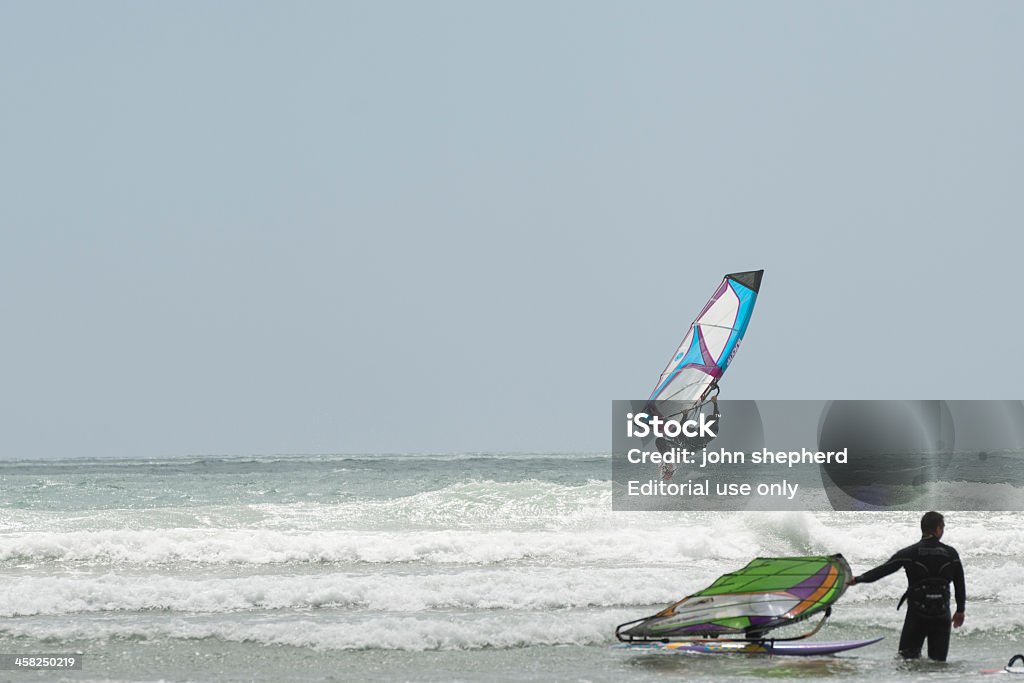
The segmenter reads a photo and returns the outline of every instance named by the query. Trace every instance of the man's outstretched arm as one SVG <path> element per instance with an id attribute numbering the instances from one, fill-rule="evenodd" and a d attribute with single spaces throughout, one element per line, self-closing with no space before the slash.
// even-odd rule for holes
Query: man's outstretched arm
<path id="1" fill-rule="evenodd" d="M 902 557 L 899 552 L 890 558 L 887 562 L 864 573 L 853 578 L 851 585 L 862 583 L 872 583 L 895 572 L 907 563 L 910 559 Z"/>

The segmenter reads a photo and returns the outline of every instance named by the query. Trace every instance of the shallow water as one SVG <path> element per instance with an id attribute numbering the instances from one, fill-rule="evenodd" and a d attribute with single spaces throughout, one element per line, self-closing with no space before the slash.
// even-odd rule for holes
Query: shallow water
<path id="1" fill-rule="evenodd" d="M 66 680 L 593 680 L 854 680 L 964 680 L 1024 649 L 1024 517 L 1016 513 L 949 513 L 945 540 L 959 549 L 966 566 L 969 599 L 967 624 L 953 636 L 949 663 L 900 662 L 893 656 L 903 613 L 894 610 L 905 581 L 899 576 L 849 590 L 816 640 L 840 640 L 885 635 L 883 643 L 834 656 L 810 658 L 636 654 L 613 649 L 615 624 L 649 614 L 759 555 L 843 553 L 858 573 L 885 560 L 891 552 L 916 539 L 917 512 L 809 513 L 670 513 L 612 512 L 609 458 L 602 455 L 470 455 L 342 456 L 9 462 L 0 465 L 0 653 L 82 652 L 85 670 L 66 674 Z M 53 673 L 0 672 L 0 680 L 56 680 Z"/>

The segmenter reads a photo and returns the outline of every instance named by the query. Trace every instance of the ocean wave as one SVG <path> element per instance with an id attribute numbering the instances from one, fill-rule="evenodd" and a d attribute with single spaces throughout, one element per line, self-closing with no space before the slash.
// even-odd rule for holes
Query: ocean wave
<path id="1" fill-rule="evenodd" d="M 626 610 L 604 610 L 597 612 L 564 612 L 521 614 L 498 614 L 466 618 L 455 615 L 439 615 L 408 617 L 384 616 L 340 621 L 306 618 L 248 620 L 166 619 L 78 620 L 74 622 L 33 620 L 9 621 L 0 626 L 0 635 L 64 644 L 70 641 L 151 640 L 173 639 L 186 640 L 213 640 L 311 648 L 323 650 L 466 650 L 525 647 L 536 645 L 580 645 L 611 644 L 615 625 L 632 617 Z"/>
<path id="2" fill-rule="evenodd" d="M 397 498 L 353 501 L 331 507 L 330 514 L 346 520 L 346 524 L 363 528 L 394 524 L 397 519 L 404 527 L 421 528 L 536 528 L 537 524 L 562 527 L 573 525 L 585 526 L 592 522 L 604 520 L 611 507 L 611 490 L 608 481 L 591 480 L 581 485 L 569 485 L 539 480 L 524 480 L 512 482 L 478 480 L 454 483 L 439 489 Z M 269 515 L 281 511 L 267 509 Z"/>
<path id="3" fill-rule="evenodd" d="M 417 572 L 348 572 L 230 576 L 89 574 L 8 576 L 0 590 L 0 617 L 159 610 L 175 612 L 214 613 L 253 610 L 297 610 L 327 608 L 406 613 L 436 610 L 547 610 L 633 606 L 653 610 L 709 585 L 722 571 L 722 562 L 705 560 L 684 565 L 651 567 L 577 567 L 525 566 L 501 568 L 453 568 L 447 571 Z M 1024 586 L 1019 585 L 1020 563 L 1002 563 L 969 567 L 968 585 L 971 602 L 1017 609 L 1024 604 Z M 907 586 L 902 574 L 887 580 L 848 589 L 842 599 L 841 608 L 895 604 Z"/>
<path id="4" fill-rule="evenodd" d="M 142 532 L 150 529 L 269 530 L 308 532 L 449 531 L 453 530 L 524 531 L 573 530 L 587 533 L 621 528 L 660 529 L 671 538 L 671 534 L 714 534 L 717 542 L 729 543 L 736 537 L 748 542 L 751 531 L 773 538 L 791 541 L 790 548 L 836 552 L 849 547 L 866 554 L 912 541 L 920 512 L 748 512 L 726 513 L 696 512 L 613 512 L 610 482 L 602 480 L 564 483 L 535 479 L 504 481 L 472 479 L 402 496 L 361 498 L 335 493 L 332 500 L 272 502 L 258 500 L 220 504 L 189 504 L 73 510 L 0 508 L 0 530 L 7 532 L 61 533 L 103 532 L 123 529 Z M 947 527 L 949 541 L 966 553 L 1014 556 L 1024 553 L 1024 514 L 1016 512 L 950 512 Z M 977 487 L 999 489 L 1009 485 L 973 485 Z M 3 542 L 0 538 L 0 558 L 3 554 Z M 764 548 L 772 543 L 753 543 Z"/>
<path id="5" fill-rule="evenodd" d="M 509 482 L 474 480 L 453 483 L 443 487 L 398 497 L 354 498 L 337 495 L 330 501 L 268 502 L 255 501 L 226 504 L 180 505 L 133 508 L 96 508 L 77 510 L 0 509 L 0 528 L 11 530 L 42 529 L 72 531 L 89 531 L 124 527 L 136 529 L 192 526 L 220 528 L 263 528 L 309 530 L 355 530 L 425 528 L 443 529 L 466 528 L 509 529 L 547 528 L 606 524 L 611 510 L 611 491 L 609 482 L 592 480 L 576 484 L 567 484 L 532 479 Z"/>
<path id="6" fill-rule="evenodd" d="M 135 564 L 144 565 L 190 563 L 203 564 L 374 563 L 481 564 L 530 561 L 570 565 L 592 562 L 624 561 L 634 566 L 650 563 L 685 562 L 700 559 L 730 558 L 738 560 L 749 555 L 743 534 L 734 534 L 731 539 L 714 538 L 710 533 L 668 533 L 662 528 L 644 529 L 625 527 L 583 531 L 493 531 L 471 530 L 370 532 L 360 533 L 319 531 L 305 532 L 258 529 L 182 529 L 114 530 L 78 532 L 23 532 L 0 535 L 0 563 L 73 562 L 92 564 Z"/>
<path id="7" fill-rule="evenodd" d="M 532 610 L 665 604 L 679 597 L 679 570 L 675 568 L 650 569 L 522 568 L 515 570 L 465 570 L 452 573 L 394 574 L 261 575 L 229 578 L 219 577 L 187 578 L 160 575 L 132 576 L 110 574 L 98 576 L 27 576 L 8 578 L 0 591 L 0 615 L 5 617 L 105 612 L 163 610 L 177 612 L 217 613 L 250 610 L 273 610 L 333 608 L 410 613 L 431 610 Z M 690 571 L 685 584 L 694 589 L 714 579 L 713 572 L 706 569 Z"/>
<path id="8" fill-rule="evenodd" d="M 115 528 L 69 531 L 10 531 L 0 534 L 0 566 L 71 562 L 97 565 L 353 563 L 487 564 L 509 562 L 535 562 L 566 566 L 621 563 L 630 567 L 718 560 L 724 573 L 756 556 L 843 553 L 858 573 L 882 561 L 918 537 L 916 513 L 641 513 L 568 505 L 561 516 L 550 513 L 527 495 L 520 514 L 534 517 L 531 525 L 520 520 L 502 529 L 492 517 L 482 523 L 469 516 L 462 525 L 418 526 L 397 522 L 390 528 L 365 530 L 323 529 L 323 517 L 341 513 L 332 506 L 302 505 L 299 510 L 267 511 L 266 516 L 283 515 L 289 523 L 262 521 L 263 528 L 180 527 L 170 528 Z M 972 560 L 1013 561 L 1024 555 L 1024 528 L 1017 513 L 958 513 L 949 515 L 945 540 L 958 548 L 968 567 Z M 431 512 L 430 499 L 419 498 L 412 506 L 423 515 L 446 515 L 442 498 L 434 501 L 441 512 Z M 473 498 L 482 514 L 494 515 L 483 499 Z"/>
<path id="9" fill-rule="evenodd" d="M 207 640 L 273 646 L 282 645 L 320 650 L 394 650 L 403 651 L 500 649 L 546 645 L 607 646 L 613 644 L 615 626 L 643 615 L 635 609 L 614 608 L 526 612 L 452 613 L 431 612 L 414 615 L 384 615 L 360 616 L 325 614 L 179 616 L 125 615 L 120 617 L 81 615 L 70 621 L 66 617 L 7 619 L 0 628 L 0 636 L 33 640 L 66 646 L 70 643 L 124 641 Z M 895 639 L 901 626 L 902 616 L 876 603 L 852 609 L 837 610 L 819 638 L 828 639 L 882 635 Z M 964 626 L 954 637 L 977 636 L 1017 641 L 1024 637 L 1024 621 L 1019 612 L 992 607 L 970 612 Z"/>

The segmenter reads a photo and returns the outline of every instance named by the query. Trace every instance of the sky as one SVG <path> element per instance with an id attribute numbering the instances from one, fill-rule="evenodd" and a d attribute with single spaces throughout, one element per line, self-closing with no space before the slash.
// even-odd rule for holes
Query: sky
<path id="1" fill-rule="evenodd" d="M 722 385 L 723 397 L 738 399 L 1022 399 L 1021 226 L 1024 222 L 1024 5 L 1013 2 L 305 2 L 301 3 L 19 2 L 0 2 L 0 343 L 0 458 L 149 457 L 200 454 L 609 450 L 611 400 L 646 398 L 687 327 L 725 273 L 765 268 L 761 293 L 746 339 Z"/>

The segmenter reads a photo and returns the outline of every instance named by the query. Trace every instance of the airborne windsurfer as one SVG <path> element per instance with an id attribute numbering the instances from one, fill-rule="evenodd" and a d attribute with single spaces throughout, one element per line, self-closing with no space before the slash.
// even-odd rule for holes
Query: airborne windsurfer
<path id="1" fill-rule="evenodd" d="M 919 659 L 924 641 L 928 640 L 928 658 L 945 662 L 948 651 L 951 626 L 957 628 L 963 625 L 966 594 L 963 568 L 957 550 L 939 541 L 944 533 L 944 518 L 939 512 L 930 511 L 921 518 L 922 537 L 919 542 L 900 550 L 885 563 L 852 579 L 850 585 L 874 582 L 897 571 L 901 567 L 905 569 L 909 586 L 901 599 L 899 606 L 906 600 L 908 607 L 899 644 L 899 654 L 906 659 Z M 950 616 L 949 582 L 954 584 L 956 611 Z"/>
<path id="2" fill-rule="evenodd" d="M 672 406 L 662 414 L 667 417 L 684 416 L 692 419 L 706 404 L 712 391 L 717 395 L 718 383 L 731 363 L 747 329 L 759 291 L 764 270 L 727 273 L 694 321 L 661 374 L 657 384 L 648 399 L 648 404 L 668 403 Z M 712 439 L 704 437 L 681 439 L 675 446 L 698 454 Z M 669 466 L 661 471 L 662 480 L 669 481 L 675 472 L 675 467 Z M 659 450 L 667 450 L 673 446 L 672 440 L 660 439 Z M 718 418 L 717 401 L 711 397 L 714 408 L 714 417 Z"/>

